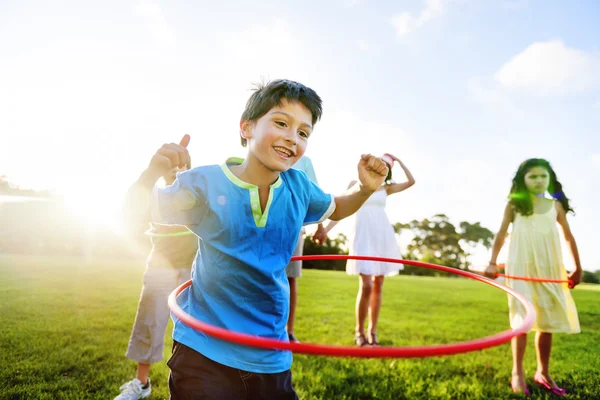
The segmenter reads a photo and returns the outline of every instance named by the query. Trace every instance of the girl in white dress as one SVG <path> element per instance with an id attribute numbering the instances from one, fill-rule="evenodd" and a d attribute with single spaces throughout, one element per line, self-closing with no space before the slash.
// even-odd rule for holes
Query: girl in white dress
<path id="1" fill-rule="evenodd" d="M 387 196 L 401 192 L 415 184 L 415 180 L 411 173 L 401 160 L 394 156 L 386 153 L 382 158 L 388 165 L 389 173 L 383 186 L 370 197 L 353 217 L 354 231 L 350 239 L 350 255 L 373 256 L 400 259 L 401 255 L 396 240 L 394 229 L 385 212 L 385 208 Z M 371 345 L 379 345 L 376 332 L 378 318 L 382 300 L 382 287 L 385 276 L 395 275 L 403 268 L 402 264 L 357 260 L 348 260 L 346 266 L 346 273 L 352 275 L 359 275 L 359 287 L 355 309 L 356 319 L 355 336 L 354 340 L 358 346 Z M 396 161 L 403 170 L 407 178 L 407 182 L 397 183 L 392 181 L 392 167 Z M 367 314 L 369 315 L 368 339 L 365 334 L 365 321 Z M 338 223 L 330 221 L 325 229 L 327 233 Z M 353 186 L 356 182 L 352 181 L 349 186 Z"/>

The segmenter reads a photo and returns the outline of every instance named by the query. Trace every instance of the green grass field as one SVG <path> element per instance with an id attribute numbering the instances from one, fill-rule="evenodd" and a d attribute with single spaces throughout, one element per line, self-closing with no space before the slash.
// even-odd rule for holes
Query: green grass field
<path id="1" fill-rule="evenodd" d="M 134 376 L 135 364 L 124 357 L 141 287 L 143 262 L 85 262 L 80 260 L 14 257 L 0 257 L 0 399 L 111 399 L 119 393 L 119 386 Z M 522 398 L 511 394 L 508 385 L 511 367 L 510 346 L 503 345 L 482 351 L 454 356 L 422 359 L 372 359 L 333 358 L 296 355 L 292 369 L 295 389 L 301 399 L 495 399 Z M 379 336 L 384 345 L 404 346 L 448 343 L 478 338 L 507 329 L 507 296 L 495 288 L 467 279 L 400 277 L 387 278 L 384 288 L 384 300 L 380 319 Z M 296 334 L 304 342 L 352 345 L 354 321 L 353 312 L 358 279 L 339 272 L 305 270 L 299 284 L 300 291 Z M 576 335 L 555 335 L 551 368 L 554 379 L 569 390 L 571 399 L 600 399 L 598 376 L 600 369 L 600 292 L 593 287 L 581 287 L 573 292 L 578 308 L 583 333 Z M 153 393 L 150 399 L 168 399 L 168 369 L 164 362 L 152 367 Z M 535 369 L 534 335 L 530 335 L 526 366 L 534 398 L 544 399 L 554 398 L 532 383 L 532 375 Z M 166 336 L 165 358 L 170 352 L 170 324 Z"/>

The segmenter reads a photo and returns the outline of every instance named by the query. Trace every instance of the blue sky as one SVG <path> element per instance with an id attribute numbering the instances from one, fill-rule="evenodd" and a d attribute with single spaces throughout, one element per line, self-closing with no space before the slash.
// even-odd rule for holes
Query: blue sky
<path id="1" fill-rule="evenodd" d="M 324 115 L 310 140 L 307 154 L 313 159 L 321 185 L 329 192 L 340 193 L 355 176 L 359 153 L 389 151 L 403 159 L 415 176 L 418 185 L 403 193 L 389 198 L 388 212 L 392 221 L 407 221 L 445 212 L 453 221 L 478 221 L 495 231 L 499 225 L 510 180 L 520 162 L 531 157 L 549 158 L 578 214 L 570 220 L 580 248 L 584 269 L 600 269 L 600 255 L 594 248 L 598 239 L 600 183 L 600 52 L 599 1 L 503 1 L 449 0 L 368 2 L 357 0 L 296 2 L 260 1 L 217 2 L 87 1 L 12 1 L 0 3 L 0 135 L 0 171 L 26 186 L 55 188 L 69 197 L 82 214 L 98 222 L 116 210 L 124 192 L 163 142 L 177 141 L 186 132 L 192 136 L 190 149 L 195 164 L 221 163 L 226 156 L 245 154 L 238 141 L 238 122 L 252 83 L 266 77 L 295 79 L 314 88 L 324 98 Z M 489 254 L 479 251 L 474 262 L 485 263 Z"/>

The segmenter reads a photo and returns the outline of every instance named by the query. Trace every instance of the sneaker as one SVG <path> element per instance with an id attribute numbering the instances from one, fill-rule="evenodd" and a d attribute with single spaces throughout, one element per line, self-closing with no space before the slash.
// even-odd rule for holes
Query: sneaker
<path id="1" fill-rule="evenodd" d="M 136 400 L 145 398 L 151 395 L 151 385 L 150 378 L 148 378 L 148 382 L 146 385 L 142 385 L 141 380 L 135 379 L 124 384 L 119 389 L 123 392 L 113 400 Z"/>

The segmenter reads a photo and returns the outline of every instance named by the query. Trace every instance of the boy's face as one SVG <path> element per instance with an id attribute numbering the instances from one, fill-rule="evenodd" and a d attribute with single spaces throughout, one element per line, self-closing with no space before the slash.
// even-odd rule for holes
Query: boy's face
<path id="1" fill-rule="evenodd" d="M 283 172 L 292 167 L 305 153 L 308 138 L 312 131 L 312 114 L 301 102 L 282 100 L 281 106 L 277 106 L 268 111 L 264 116 L 255 121 L 241 121 L 241 135 L 247 139 L 249 156 L 256 158 L 266 167 L 272 171 Z"/>

